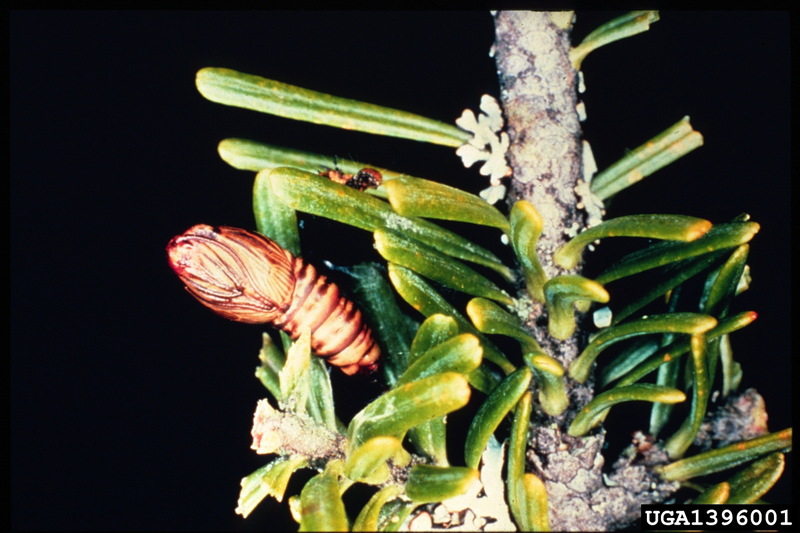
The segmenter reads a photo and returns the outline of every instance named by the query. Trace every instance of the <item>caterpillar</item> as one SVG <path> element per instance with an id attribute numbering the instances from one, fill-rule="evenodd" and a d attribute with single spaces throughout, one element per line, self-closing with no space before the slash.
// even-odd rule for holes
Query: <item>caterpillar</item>
<path id="1" fill-rule="evenodd" d="M 326 169 L 320 171 L 320 175 L 340 184 L 362 191 L 371 188 L 378 188 L 382 183 L 382 174 L 377 170 L 370 168 L 364 168 L 358 171 L 355 175 L 344 173 L 337 169 Z"/>
<path id="2" fill-rule="evenodd" d="M 227 319 L 252 324 L 267 323 L 286 332 L 295 340 L 305 328 L 310 330 L 312 351 L 348 375 L 376 370 L 380 349 L 357 307 L 342 295 L 338 287 L 317 271 L 314 266 L 293 255 L 265 236 L 239 228 L 222 226 L 216 227 L 200 224 L 171 239 L 167 246 L 168 262 L 190 293 L 201 303 Z"/>

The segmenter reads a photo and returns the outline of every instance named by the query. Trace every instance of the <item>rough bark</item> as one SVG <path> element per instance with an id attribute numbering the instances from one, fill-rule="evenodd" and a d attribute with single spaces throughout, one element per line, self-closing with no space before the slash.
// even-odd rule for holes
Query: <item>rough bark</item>
<path id="1" fill-rule="evenodd" d="M 501 88 L 501 101 L 510 139 L 508 162 L 513 171 L 510 186 L 509 203 L 522 199 L 532 202 L 544 219 L 544 228 L 538 244 L 539 257 L 548 277 L 566 273 L 551 261 L 553 252 L 574 234 L 585 227 L 587 218 L 578 189 L 583 180 L 582 146 L 577 93 L 578 76 L 569 59 L 571 20 L 563 13 L 531 12 L 516 11 L 495 13 L 496 38 L 494 51 Z M 653 466 L 670 462 L 667 454 L 655 439 L 639 430 L 633 434 L 631 443 L 608 468 L 602 451 L 606 433 L 601 428 L 580 439 L 566 435 L 566 428 L 576 414 L 594 395 L 592 380 L 583 385 L 566 378 L 571 407 L 559 417 L 550 417 L 539 411 L 532 416 L 527 469 L 543 479 L 548 492 L 550 525 L 553 530 L 575 531 L 619 529 L 636 524 L 642 504 L 663 502 L 678 490 L 678 483 L 666 483 L 653 473 Z M 703 450 L 766 434 L 767 416 L 763 400 L 755 390 L 747 389 L 710 410 L 694 444 Z M 586 335 L 581 329 L 567 341 L 554 341 L 546 333 L 546 309 L 534 303 L 525 322 L 545 350 L 567 366 L 577 355 Z M 573 273 L 579 273 L 582 265 L 578 265 Z"/>
<path id="2" fill-rule="evenodd" d="M 581 131 L 577 111 L 576 73 L 569 60 L 570 41 L 568 31 L 558 28 L 546 12 L 500 12 L 495 15 L 496 37 L 494 50 L 501 86 L 501 98 L 507 121 L 507 130 L 512 141 L 507 159 L 514 172 L 509 193 L 509 202 L 526 199 L 536 206 L 546 223 L 539 241 L 545 270 L 550 277 L 564 272 L 547 260 L 559 245 L 567 240 L 566 228 L 579 229 L 584 222 L 577 208 L 578 200 L 574 190 L 581 178 Z"/>
<path id="3" fill-rule="evenodd" d="M 533 204 L 544 219 L 544 227 L 538 243 L 540 261 L 549 278 L 566 272 L 552 262 L 553 252 L 584 226 L 584 214 L 576 207 L 579 203 L 575 189 L 582 177 L 581 152 L 581 131 L 577 111 L 576 73 L 567 57 L 570 48 L 569 31 L 558 28 L 546 12 L 503 11 L 495 15 L 496 39 L 494 50 L 501 88 L 501 100 L 511 141 L 507 157 L 513 171 L 508 198 L 509 204 L 524 199 Z M 577 355 L 575 342 L 554 342 L 542 327 L 543 311 L 541 304 L 534 303 L 528 318 L 528 324 L 538 340 L 556 353 L 563 364 L 568 365 Z"/>
<path id="4" fill-rule="evenodd" d="M 544 228 L 538 244 L 540 260 L 549 278 L 564 273 L 551 259 L 554 251 L 586 224 L 576 189 L 582 179 L 581 134 L 576 85 L 578 76 L 569 59 L 571 25 L 548 12 L 498 12 L 495 16 L 496 38 L 494 50 L 501 87 L 501 100 L 511 141 L 507 160 L 513 170 L 508 201 L 527 200 L 535 206 L 544 220 Z M 608 530 L 623 527 L 638 519 L 641 504 L 661 501 L 677 489 L 677 484 L 663 482 L 652 473 L 652 466 L 667 461 L 666 454 L 654 444 L 644 456 L 631 451 L 607 470 L 602 452 L 605 434 L 602 430 L 584 438 L 571 438 L 565 432 L 576 411 L 593 397 L 592 382 L 583 385 L 568 379 L 571 407 L 562 415 L 554 419 L 539 412 L 532 423 L 528 467 L 544 481 L 548 491 L 550 525 L 555 530 Z M 577 355 L 582 336 L 580 332 L 565 341 L 555 341 L 546 334 L 545 309 L 535 303 L 525 322 L 544 349 L 567 366 Z"/>

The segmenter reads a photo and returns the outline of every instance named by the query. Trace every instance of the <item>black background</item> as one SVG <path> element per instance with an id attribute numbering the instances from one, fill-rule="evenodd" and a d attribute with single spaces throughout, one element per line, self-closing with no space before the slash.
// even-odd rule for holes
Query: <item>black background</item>
<path id="1" fill-rule="evenodd" d="M 240 479 L 265 462 L 249 449 L 252 410 L 265 391 L 253 376 L 261 329 L 220 320 L 187 295 L 166 265 L 164 247 L 169 238 L 198 222 L 254 228 L 250 207 L 252 174 L 227 167 L 216 155 L 216 143 L 224 137 L 244 137 L 361 160 L 424 177 L 448 180 L 476 192 L 487 185 L 476 171 L 461 169 L 449 149 L 305 124 L 210 103 L 194 90 L 194 73 L 204 66 L 221 66 L 452 121 L 466 107 L 477 109 L 481 93 L 499 94 L 493 64 L 487 54 L 493 38 L 492 18 L 485 12 L 10 12 L 11 162 L 11 524 L 14 529 L 280 530 L 289 520 L 285 504 L 266 503 L 245 521 L 234 514 Z M 666 212 L 690 214 L 721 223 L 745 211 L 763 225 L 751 248 L 752 287 L 739 298 L 738 309 L 757 309 L 760 320 L 733 337 L 734 350 L 745 371 L 745 384 L 757 387 L 766 398 L 772 431 L 791 425 L 789 124 L 789 17 L 786 12 L 665 12 L 649 32 L 593 52 L 584 63 L 588 117 L 584 129 L 601 169 L 687 114 L 705 138 L 705 146 L 617 197 L 609 213 Z M 350 264 L 372 254 L 367 237 L 332 223 L 310 221 L 302 237 L 313 258 Z M 579 14 L 575 34 L 578 40 L 616 12 Z M 791 480 L 786 475 L 771 499 L 791 502 Z M 346 403 L 356 388 L 338 379 L 337 399 Z"/>

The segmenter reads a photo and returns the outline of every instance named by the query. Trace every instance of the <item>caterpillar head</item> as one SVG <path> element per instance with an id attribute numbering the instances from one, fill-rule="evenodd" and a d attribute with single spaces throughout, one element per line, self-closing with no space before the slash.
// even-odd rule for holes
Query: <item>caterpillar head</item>
<path id="1" fill-rule="evenodd" d="M 168 262 L 189 292 L 203 304 L 228 319 L 248 323 L 261 323 L 272 322 L 288 309 L 294 288 L 293 257 L 274 242 L 266 237 L 233 227 L 201 225 L 192 227 L 182 234 L 171 239 L 167 246 Z"/>

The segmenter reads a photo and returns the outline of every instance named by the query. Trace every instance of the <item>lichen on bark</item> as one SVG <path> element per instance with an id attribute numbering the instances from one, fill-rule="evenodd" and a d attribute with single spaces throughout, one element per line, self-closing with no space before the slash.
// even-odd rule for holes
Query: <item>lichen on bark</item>
<path id="1" fill-rule="evenodd" d="M 582 264 L 569 271 L 553 263 L 553 252 L 592 221 L 584 210 L 580 191 L 586 189 L 580 123 L 582 114 L 577 89 L 579 74 L 569 59 L 572 13 L 504 11 L 494 13 L 496 38 L 493 48 L 501 89 L 501 102 L 510 140 L 507 158 L 512 171 L 507 201 L 511 204 L 523 199 L 534 205 L 545 222 L 537 247 L 539 258 L 547 277 L 581 272 Z M 583 385 L 567 377 L 566 382 L 571 407 L 555 418 L 537 409 L 532 415 L 526 468 L 541 478 L 547 488 L 550 526 L 554 531 L 613 530 L 631 526 L 638 520 L 642 504 L 663 502 L 674 496 L 680 484 L 664 481 L 653 468 L 671 461 L 666 452 L 654 437 L 638 430 L 634 432 L 630 443 L 615 461 L 607 466 L 603 452 L 606 434 L 602 426 L 584 437 L 569 437 L 566 430 L 576 413 L 594 397 L 594 384 L 591 378 Z M 732 396 L 709 412 L 694 445 L 703 450 L 767 433 L 767 415 L 762 398 L 755 390 L 749 389 Z M 541 302 L 533 302 L 528 306 L 518 305 L 524 323 L 546 352 L 567 366 L 575 359 L 588 334 L 587 322 L 579 316 L 577 333 L 565 340 L 555 340 L 547 334 L 546 310 Z M 530 300 L 523 286 L 517 296 L 521 300 Z"/>
<path id="2" fill-rule="evenodd" d="M 507 159 L 513 171 L 509 188 L 508 203 L 527 199 L 540 213 L 545 223 L 538 244 L 539 257 L 548 278 L 567 273 L 579 273 L 582 265 L 568 271 L 553 263 L 554 251 L 587 225 L 576 189 L 583 181 L 582 148 L 577 91 L 578 74 L 569 59 L 571 18 L 544 12 L 502 11 L 495 14 L 496 40 L 493 47 L 501 88 L 501 100 L 511 141 Z M 661 501 L 677 489 L 677 484 L 662 482 L 652 471 L 651 466 L 668 461 L 656 445 L 644 460 L 622 457 L 604 474 L 605 459 L 602 454 L 605 433 L 601 430 L 580 439 L 566 435 L 565 426 L 594 395 L 592 381 L 583 384 L 567 379 L 570 409 L 558 417 L 550 417 L 540 411 L 534 414 L 528 454 L 528 468 L 543 479 L 548 492 L 550 525 L 555 530 L 607 530 L 623 527 L 637 519 L 640 504 Z M 585 334 L 580 331 L 565 341 L 555 340 L 547 334 L 546 311 L 541 303 L 533 303 L 523 321 L 546 351 L 567 367 L 576 357 Z"/>
<path id="3" fill-rule="evenodd" d="M 513 172 L 508 201 L 527 200 L 537 207 L 544 220 L 544 229 L 539 241 L 546 273 L 551 277 L 564 272 L 548 260 L 556 248 L 568 240 L 567 228 L 579 229 L 583 224 L 583 217 L 576 207 L 578 199 L 574 190 L 581 178 L 581 131 L 577 111 L 577 74 L 569 60 L 570 41 L 568 31 L 557 27 L 547 12 L 504 12 L 495 15 L 496 35 L 494 51 L 501 87 L 501 98 L 511 139 L 508 159 Z"/>
<path id="4" fill-rule="evenodd" d="M 553 263 L 552 256 L 556 249 L 567 241 L 570 235 L 584 227 L 584 215 L 577 207 L 579 201 L 575 189 L 582 178 L 581 132 L 577 108 L 577 74 L 569 60 L 569 31 L 558 26 L 548 12 L 502 11 L 495 14 L 496 39 L 493 48 L 501 89 L 501 100 L 511 141 L 507 159 L 513 171 L 509 188 L 508 201 L 510 205 L 519 200 L 527 200 L 536 207 L 545 222 L 538 243 L 539 256 L 548 279 L 563 273 L 574 273 L 580 266 L 568 272 Z M 566 367 L 577 355 L 575 343 L 554 343 L 542 326 L 545 311 L 541 303 L 534 302 L 528 315 L 522 318 L 545 349 L 551 348 L 554 354 Z"/>

